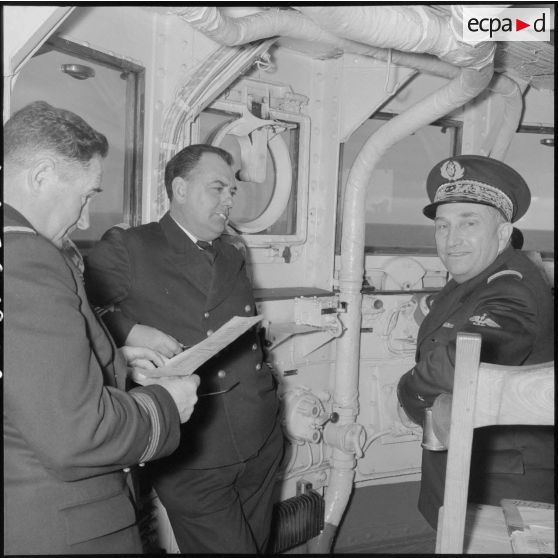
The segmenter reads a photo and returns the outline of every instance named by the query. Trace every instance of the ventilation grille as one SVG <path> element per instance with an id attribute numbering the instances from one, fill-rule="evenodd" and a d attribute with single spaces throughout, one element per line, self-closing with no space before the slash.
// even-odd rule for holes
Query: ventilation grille
<path id="1" fill-rule="evenodd" d="M 324 500 L 320 494 L 312 490 L 308 490 L 305 494 L 299 495 L 275 504 L 273 509 L 271 537 L 268 553 L 278 554 L 303 543 L 320 534 L 323 528 L 324 508 Z"/>

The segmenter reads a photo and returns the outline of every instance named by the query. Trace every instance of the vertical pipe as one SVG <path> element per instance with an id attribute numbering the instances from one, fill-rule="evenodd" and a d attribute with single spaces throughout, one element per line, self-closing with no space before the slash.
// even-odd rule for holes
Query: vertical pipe
<path id="1" fill-rule="evenodd" d="M 478 95 L 489 83 L 493 74 L 493 66 L 489 65 L 479 71 L 468 69 L 461 70 L 457 76 L 438 91 L 417 103 L 407 111 L 387 122 L 379 132 L 369 138 L 359 153 L 349 174 L 346 189 L 343 214 L 340 274 L 339 278 L 340 300 L 347 303 L 347 312 L 344 317 L 345 332 L 338 341 L 336 365 L 333 410 L 339 414 L 339 426 L 355 421 L 358 410 L 358 384 L 360 353 L 361 291 L 364 268 L 365 208 L 367 187 L 375 165 L 388 148 L 418 129 L 456 109 Z M 325 528 L 321 535 L 312 541 L 309 547 L 312 552 L 329 552 L 338 525 L 348 502 L 354 477 L 355 459 L 353 455 L 334 447 L 332 459 L 332 466 L 325 504 Z"/>

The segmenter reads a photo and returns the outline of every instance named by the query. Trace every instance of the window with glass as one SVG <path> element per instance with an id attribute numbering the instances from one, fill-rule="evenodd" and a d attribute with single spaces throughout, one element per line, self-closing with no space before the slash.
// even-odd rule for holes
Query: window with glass
<path id="1" fill-rule="evenodd" d="M 390 148 L 378 162 L 372 174 L 367 191 L 365 215 L 365 246 L 367 251 L 388 252 L 435 252 L 432 224 L 421 212 L 428 200 L 425 186 L 426 178 L 432 167 L 442 159 L 460 153 L 462 122 L 448 119 L 437 121 L 416 131 Z M 343 195 L 351 168 L 358 154 L 367 140 L 375 133 L 381 133 L 381 127 L 395 114 L 377 113 L 361 125 L 340 148 L 340 198 L 336 250 L 339 254 L 341 239 L 341 224 Z"/>
<path id="2" fill-rule="evenodd" d="M 72 240 L 84 251 L 108 229 L 116 224 L 137 225 L 141 219 L 144 68 L 131 62 L 58 37 L 51 37 L 25 65 L 18 76 L 11 96 L 11 111 L 16 111 L 32 101 L 43 100 L 54 106 L 75 112 L 94 128 L 105 135 L 109 143 L 109 151 L 103 162 L 102 194 L 94 197 L 90 203 L 90 227 L 86 230 L 77 230 L 72 233 Z"/>
<path id="3" fill-rule="evenodd" d="M 230 152 L 234 160 L 233 165 L 237 179 L 237 191 L 230 217 L 230 225 L 244 236 L 249 245 L 303 241 L 305 236 L 305 212 L 306 194 L 300 170 L 301 153 L 300 148 L 301 142 L 308 141 L 308 118 L 301 115 L 289 114 L 252 102 L 249 109 L 246 105 L 218 101 L 200 113 L 193 124 L 199 143 L 212 143 Z M 252 132 L 245 134 L 251 123 L 258 124 L 258 119 L 274 123 L 255 129 L 263 135 L 263 152 L 265 159 L 265 171 L 258 179 L 247 179 L 240 170 L 255 161 L 259 155 L 251 149 L 256 140 Z M 239 121 L 247 124 L 238 125 Z"/>
<path id="4" fill-rule="evenodd" d="M 514 224 L 521 230 L 524 238 L 523 249 L 527 251 L 535 250 L 541 252 L 545 256 L 553 256 L 554 252 L 554 127 L 522 125 L 514 136 L 503 160 L 520 173 L 530 187 L 531 193 L 531 204 L 525 215 Z"/>

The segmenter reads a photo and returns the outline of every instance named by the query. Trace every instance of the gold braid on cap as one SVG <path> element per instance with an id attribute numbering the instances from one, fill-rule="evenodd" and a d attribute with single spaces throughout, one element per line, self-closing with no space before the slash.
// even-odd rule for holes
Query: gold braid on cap
<path id="1" fill-rule="evenodd" d="M 457 201 L 466 202 L 469 198 L 471 203 L 481 203 L 490 205 L 497 208 L 503 213 L 507 220 L 511 222 L 513 211 L 513 204 L 510 198 L 499 189 L 484 183 L 472 180 L 456 180 L 456 181 L 443 184 L 438 187 L 433 202 L 446 202 Z"/>

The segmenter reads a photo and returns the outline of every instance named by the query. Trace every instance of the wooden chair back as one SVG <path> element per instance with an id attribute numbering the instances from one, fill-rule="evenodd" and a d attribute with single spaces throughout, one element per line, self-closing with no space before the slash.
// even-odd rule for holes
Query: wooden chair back
<path id="1" fill-rule="evenodd" d="M 440 512 L 435 552 L 457 554 L 463 552 L 473 433 L 475 428 L 492 425 L 554 425 L 554 362 L 523 366 L 506 366 L 480 363 L 481 335 L 458 332 L 457 340 L 454 383 L 443 508 Z"/>

